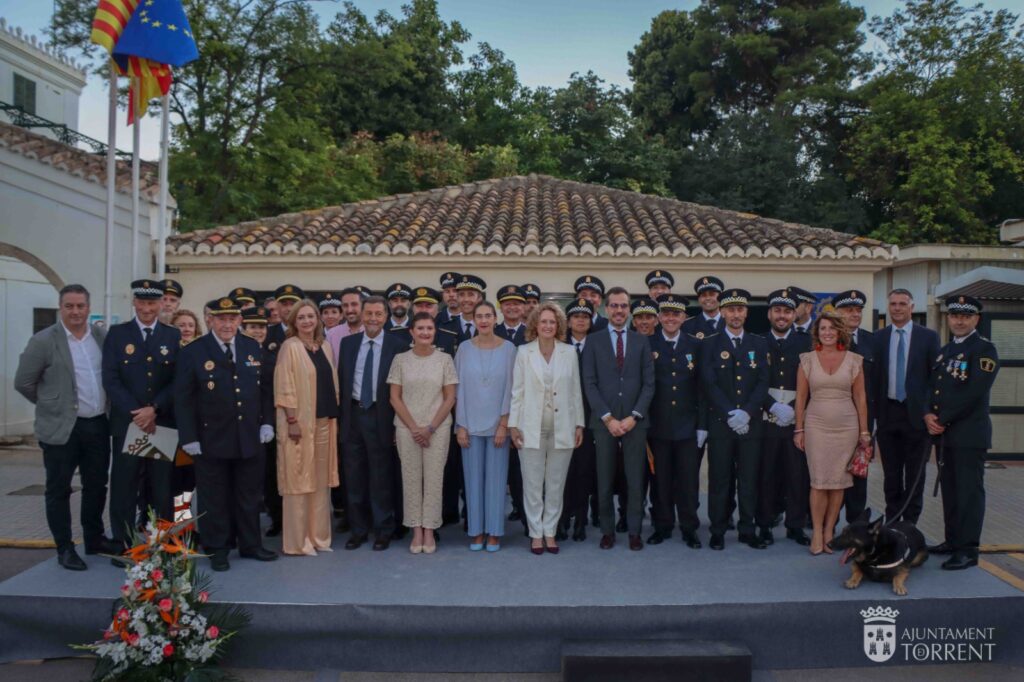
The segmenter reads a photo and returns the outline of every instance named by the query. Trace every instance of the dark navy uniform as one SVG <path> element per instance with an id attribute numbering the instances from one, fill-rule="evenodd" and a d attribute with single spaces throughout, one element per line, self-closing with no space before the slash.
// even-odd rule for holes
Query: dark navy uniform
<path id="1" fill-rule="evenodd" d="M 183 444 L 198 443 L 202 453 L 195 456 L 198 495 L 204 514 L 200 521 L 203 545 L 209 553 L 226 552 L 235 541 L 241 554 L 252 554 L 261 549 L 259 514 L 263 497 L 265 449 L 260 440 L 260 426 L 274 424 L 273 396 L 269 387 L 263 384 L 263 356 L 259 343 L 241 333 L 233 337 L 231 354 L 225 352 L 222 342 L 212 331 L 181 351 L 176 372 L 175 403 L 180 439 Z M 230 299 L 220 299 L 231 305 Z"/>
<path id="2" fill-rule="evenodd" d="M 739 502 L 739 522 L 737 526 L 740 540 L 756 548 L 766 546 L 755 537 L 754 517 L 757 507 L 758 474 L 764 428 L 761 412 L 768 394 L 771 360 L 768 342 L 762 337 L 744 332 L 738 346 L 734 344 L 728 332 L 724 331 L 706 339 L 702 343 L 701 376 L 709 404 L 709 438 L 708 442 L 709 464 L 709 514 L 713 549 L 723 546 L 722 537 L 727 529 L 729 520 L 729 486 L 735 469 Z M 746 433 L 739 434 L 727 424 L 731 412 L 742 410 L 749 418 Z M 722 300 L 722 305 L 746 305 L 750 295 L 742 290 L 729 290 Z"/>
<path id="3" fill-rule="evenodd" d="M 703 339 L 719 332 L 724 328 L 724 321 L 719 313 L 717 318 L 709 320 L 702 310 L 695 315 L 686 319 L 681 329 L 682 332 L 698 339 Z M 709 275 L 696 280 L 693 288 L 698 297 L 706 291 L 716 292 L 720 297 L 725 285 L 719 278 Z"/>
<path id="4" fill-rule="evenodd" d="M 700 524 L 697 514 L 699 499 L 699 477 L 701 454 L 697 446 L 697 430 L 707 430 L 705 405 L 700 382 L 700 341 L 680 331 L 675 341 L 671 343 L 661 330 L 650 337 L 655 373 L 655 393 L 650 408 L 650 425 L 648 431 L 648 442 L 654 457 L 654 484 L 657 488 L 653 523 L 660 538 L 670 537 L 678 513 L 678 523 L 686 538 L 691 541 Z M 659 298 L 659 303 L 671 294 Z"/>
<path id="5" fill-rule="evenodd" d="M 518 347 L 526 343 L 525 337 L 526 325 L 522 322 L 513 330 L 508 327 L 503 323 L 499 323 L 495 325 L 494 333 L 498 336 L 511 342 L 514 346 Z"/>
<path id="6" fill-rule="evenodd" d="M 597 277 L 590 275 L 582 275 L 574 283 L 574 290 L 578 295 L 583 289 L 587 289 L 595 291 L 603 297 L 605 292 L 605 288 L 603 282 Z M 590 330 L 590 334 L 607 329 L 609 323 L 608 319 L 597 313 L 595 307 Z"/>
<path id="7" fill-rule="evenodd" d="M 306 296 L 301 288 L 290 284 L 286 284 L 277 288 L 274 293 L 274 297 L 276 301 L 289 300 L 296 302 L 300 301 Z M 269 325 L 266 341 L 266 345 L 275 344 L 275 352 L 285 340 L 286 336 L 286 320 L 282 319 L 279 324 Z"/>
<path id="8" fill-rule="evenodd" d="M 570 517 L 574 517 L 573 528 L 573 540 L 578 541 L 586 540 L 587 511 L 590 501 L 594 506 L 594 518 L 597 518 L 596 452 L 593 432 L 590 427 L 591 408 L 584 391 L 583 395 L 584 413 L 584 431 L 582 444 L 573 451 L 563 493 L 563 512 L 560 523 L 562 535 L 567 535 Z M 565 309 L 567 318 L 577 314 L 586 314 L 592 321 L 593 313 L 593 305 L 584 299 L 576 299 L 568 304 Z M 570 330 L 567 334 L 565 341 L 573 346 L 577 354 L 582 392 L 582 354 L 587 340 L 575 341 Z"/>
<path id="9" fill-rule="evenodd" d="M 784 494 L 786 535 L 801 544 L 810 544 L 804 531 L 807 517 L 810 482 L 806 457 L 794 444 L 794 423 L 791 419 L 785 426 L 779 425 L 778 416 L 771 411 L 777 402 L 795 410 L 796 388 L 801 354 L 811 351 L 810 335 L 798 334 L 790 326 L 785 337 L 780 339 L 770 330 L 763 335 L 771 350 L 771 362 L 769 389 L 760 415 L 764 422 L 764 431 L 759 480 L 757 521 L 762 541 L 772 542 L 771 526 L 779 507 L 779 490 Z M 796 299 L 789 290 L 783 289 L 769 294 L 768 305 L 796 309 Z"/>
<path id="10" fill-rule="evenodd" d="M 999 370 L 999 359 L 995 346 L 975 330 L 959 342 L 955 339 L 943 347 L 932 368 L 930 394 L 930 413 L 935 414 L 945 430 L 940 438 L 942 466 L 940 476 L 946 544 L 954 556 L 941 566 L 947 569 L 965 568 L 976 563 L 985 510 L 984 465 L 987 450 L 991 448 L 992 428 L 989 410 L 991 389 Z M 958 296 L 947 301 L 947 311 L 952 312 L 971 306 L 980 313 L 981 306 L 974 298 Z"/>
<path id="11" fill-rule="evenodd" d="M 434 343 L 434 347 L 448 354 L 453 358 L 458 348 L 458 334 L 448 327 L 444 327 L 436 326 Z M 413 346 L 413 341 L 411 331 L 406 327 L 394 327 L 386 331 L 388 334 L 393 336 L 400 341 L 402 352 L 409 349 Z"/>
<path id="12" fill-rule="evenodd" d="M 104 341 L 102 368 L 103 384 L 111 405 L 110 420 L 113 448 L 109 506 L 112 537 L 119 543 L 130 541 L 129 529 L 135 522 L 140 486 L 144 486 L 146 497 L 161 519 L 173 519 L 172 481 L 174 462 L 141 458 L 123 453 L 125 437 L 132 420 L 131 411 L 144 407 L 153 407 L 156 412 L 156 426 L 175 428 L 173 390 L 175 365 L 180 345 L 180 332 L 175 327 L 154 321 L 147 342 L 137 319 L 128 322 L 112 326 Z M 132 283 L 133 294 L 138 298 L 159 299 L 164 293 L 155 281 L 141 280 Z"/>

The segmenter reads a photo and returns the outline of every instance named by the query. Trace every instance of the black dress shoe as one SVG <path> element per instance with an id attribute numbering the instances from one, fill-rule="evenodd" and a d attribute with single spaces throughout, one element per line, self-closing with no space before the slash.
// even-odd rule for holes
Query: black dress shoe
<path id="1" fill-rule="evenodd" d="M 565 528 L 561 527 L 557 528 L 554 538 L 555 537 L 556 541 L 564 541 L 568 539 L 568 534 Z"/>
<path id="2" fill-rule="evenodd" d="M 689 532 L 683 531 L 683 540 L 687 546 L 693 549 L 702 549 L 702 544 L 696 532 L 692 531 Z"/>
<path id="3" fill-rule="evenodd" d="M 282 530 L 281 526 L 275 523 L 273 523 L 268 529 L 265 534 L 266 537 L 275 537 L 280 536 Z"/>
<path id="4" fill-rule="evenodd" d="M 585 522 L 576 525 L 572 536 L 573 541 L 579 542 L 585 540 L 587 535 L 586 532 L 586 527 Z"/>
<path id="5" fill-rule="evenodd" d="M 367 540 L 367 535 L 352 535 L 346 543 L 345 546 L 345 550 L 353 550 L 357 549 L 363 545 Z"/>
<path id="6" fill-rule="evenodd" d="M 643 549 L 644 545 L 641 537 L 638 533 L 637 535 L 629 534 L 629 549 L 633 551 L 639 551 Z"/>
<path id="7" fill-rule="evenodd" d="M 758 538 L 765 546 L 769 546 L 774 544 L 774 537 L 771 528 L 761 528 L 759 534 Z"/>
<path id="8" fill-rule="evenodd" d="M 615 541 L 615 535 L 602 535 L 600 543 L 600 549 L 610 549 L 614 547 Z"/>
<path id="9" fill-rule="evenodd" d="M 953 548 L 949 543 L 945 541 L 939 544 L 927 547 L 927 549 L 930 554 L 942 555 L 953 554 Z"/>
<path id="10" fill-rule="evenodd" d="M 106 537 L 102 537 L 97 540 L 85 544 L 85 555 L 92 555 L 103 554 L 112 555 L 121 555 L 124 550 L 124 546 Z"/>
<path id="11" fill-rule="evenodd" d="M 647 544 L 652 545 L 656 545 L 660 544 L 664 542 L 665 538 L 662 533 L 656 530 L 649 537 L 646 542 Z"/>
<path id="12" fill-rule="evenodd" d="M 975 556 L 971 556 L 958 552 L 941 564 L 942 570 L 963 570 L 978 565 L 978 558 Z"/>
<path id="13" fill-rule="evenodd" d="M 260 547 L 253 550 L 244 552 L 240 551 L 239 553 L 240 557 L 264 562 L 278 560 L 278 555 L 276 552 Z"/>
<path id="14" fill-rule="evenodd" d="M 616 532 L 622 533 L 627 531 L 627 524 L 626 520 L 624 516 L 620 516 L 617 523 L 615 527 Z"/>
<path id="15" fill-rule="evenodd" d="M 710 538 L 709 545 L 712 550 L 723 550 L 725 545 L 724 540 L 724 536 L 719 534 L 712 534 Z"/>
<path id="16" fill-rule="evenodd" d="M 390 544 L 391 538 L 388 536 L 378 536 L 375 540 L 372 547 L 373 551 L 382 551 L 387 550 Z"/>
<path id="17" fill-rule="evenodd" d="M 79 571 L 84 571 L 88 568 L 86 564 L 77 553 L 73 546 L 63 549 L 58 554 L 58 561 L 59 565 L 68 570 Z"/>
<path id="18" fill-rule="evenodd" d="M 803 529 L 787 529 L 786 537 L 800 545 L 806 546 L 810 545 L 810 540 Z"/>
<path id="19" fill-rule="evenodd" d="M 767 545 L 763 541 L 753 534 L 741 534 L 738 538 L 739 542 L 746 544 L 752 548 L 757 549 L 766 549 Z"/>
<path id="20" fill-rule="evenodd" d="M 522 515 L 520 511 L 514 508 L 511 513 L 507 516 L 509 521 L 518 521 L 522 520 Z"/>
<path id="21" fill-rule="evenodd" d="M 217 550 L 211 555 L 210 560 L 211 568 L 213 571 L 222 572 L 230 569 L 230 565 L 228 559 L 228 550 Z"/>

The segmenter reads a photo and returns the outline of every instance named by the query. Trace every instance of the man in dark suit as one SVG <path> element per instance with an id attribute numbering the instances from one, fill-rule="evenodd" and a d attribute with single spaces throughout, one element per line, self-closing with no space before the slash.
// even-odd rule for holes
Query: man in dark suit
<path id="1" fill-rule="evenodd" d="M 946 570 L 961 570 L 977 565 L 985 507 L 984 466 L 986 452 L 991 446 L 992 427 L 989 413 L 990 393 L 999 369 L 999 359 L 994 345 L 977 332 L 982 305 L 976 298 L 961 295 L 946 298 L 947 321 L 952 338 L 937 357 L 931 372 L 930 405 L 925 420 L 929 434 L 940 441 L 939 476 L 942 492 L 945 539 L 940 545 L 928 548 L 931 553 L 953 555 L 940 566 Z"/>
<path id="2" fill-rule="evenodd" d="M 497 299 L 502 313 L 503 321 L 494 326 L 494 333 L 518 346 L 525 344 L 525 334 L 526 326 L 524 322 L 524 316 L 526 301 L 525 294 L 518 285 L 506 285 L 500 289 Z"/>
<path id="3" fill-rule="evenodd" d="M 850 290 L 839 293 L 833 300 L 833 306 L 844 320 L 851 335 L 850 351 L 861 355 L 863 359 L 862 370 L 864 377 L 866 398 L 868 413 L 868 430 L 874 434 L 877 414 L 877 401 L 878 363 L 876 359 L 874 344 L 874 334 L 866 329 L 861 329 L 864 308 L 867 301 L 866 295 L 858 290 Z M 853 477 L 853 485 L 844 491 L 845 520 L 850 523 L 860 517 L 867 504 L 867 478 Z"/>
<path id="4" fill-rule="evenodd" d="M 106 396 L 102 383 L 102 346 L 105 334 L 101 325 L 89 325 L 90 294 L 82 285 L 70 284 L 59 291 L 59 322 L 32 336 L 20 358 L 14 381 L 15 390 L 36 406 L 34 432 L 42 450 L 46 476 L 45 495 L 46 519 L 57 550 L 59 564 L 67 570 L 86 570 L 87 566 L 75 550 L 72 538 L 70 499 L 74 472 L 78 470 L 82 487 L 81 519 L 86 554 L 120 553 L 121 549 L 104 536 L 103 510 L 106 500 L 107 478 L 110 456 L 109 424 L 106 414 Z"/>
<path id="5" fill-rule="evenodd" d="M 614 287 L 607 292 L 608 328 L 591 333 L 584 348 L 583 365 L 584 392 L 592 410 L 590 424 L 595 436 L 602 537 L 600 545 L 602 549 L 610 549 L 615 545 L 613 502 L 613 487 L 617 449 L 621 443 L 629 494 L 627 516 L 630 550 L 643 549 L 641 537 L 644 472 L 646 464 L 646 442 L 648 409 L 655 390 L 654 366 L 648 338 L 627 329 L 629 294 L 623 287 Z"/>
<path id="6" fill-rule="evenodd" d="M 939 335 L 926 327 L 914 324 L 911 319 L 914 307 L 912 294 L 905 289 L 894 289 L 888 296 L 888 314 L 891 324 L 875 335 L 875 349 L 879 362 L 877 396 L 877 435 L 883 469 L 887 522 L 904 520 L 916 523 L 923 508 L 924 475 L 917 475 L 926 464 L 931 446 L 924 419 L 930 403 L 927 394 L 932 368 L 939 351 Z M 905 504 L 905 508 L 897 519 L 896 515 Z"/>
<path id="7" fill-rule="evenodd" d="M 687 319 L 681 328 L 683 333 L 695 337 L 699 340 L 721 331 L 723 326 L 719 303 L 719 299 L 724 288 L 723 280 L 711 275 L 699 278 L 694 284 L 694 288 L 701 310 L 699 314 Z"/>
<path id="8" fill-rule="evenodd" d="M 591 327 L 591 333 L 605 330 L 608 325 L 608 319 L 600 315 L 598 311 L 603 303 L 605 292 L 604 283 L 594 275 L 582 275 L 574 282 L 574 290 L 577 297 L 586 300 L 593 306 L 594 310 Z"/>
<path id="9" fill-rule="evenodd" d="M 160 519 L 173 520 L 172 476 L 174 461 L 141 458 L 123 452 L 126 434 L 132 422 L 145 433 L 154 433 L 157 426 L 174 428 L 173 387 L 175 364 L 180 344 L 180 334 L 177 329 L 157 321 L 164 289 L 156 280 L 137 280 L 131 283 L 135 319 L 111 327 L 104 341 L 102 369 L 103 385 L 111 405 L 110 416 L 113 451 L 110 491 L 110 520 L 114 541 L 125 546 L 132 540 L 131 529 L 135 522 L 140 485 L 144 485 L 148 498 Z"/>
<path id="10" fill-rule="evenodd" d="M 811 340 L 809 335 L 795 333 L 793 326 L 797 305 L 796 297 L 789 289 L 771 292 L 768 297 L 768 318 L 772 329 L 764 335 L 771 352 L 770 382 L 767 396 L 763 405 L 764 438 L 762 442 L 758 495 L 757 524 L 759 528 L 759 540 L 768 545 L 775 543 L 771 527 L 779 506 L 778 498 L 780 489 L 784 492 L 786 537 L 802 545 L 810 545 L 810 540 L 804 531 L 807 515 L 810 481 L 805 455 L 795 447 L 793 440 L 797 375 L 800 363 L 800 354 L 811 351 Z"/>
<path id="11" fill-rule="evenodd" d="M 443 307 L 438 314 L 435 319 L 438 325 L 444 325 L 450 322 L 460 314 L 460 310 L 457 293 L 455 286 L 457 282 L 461 279 L 461 274 L 453 272 L 446 272 L 440 276 L 439 282 L 441 289 L 441 299 L 440 303 L 443 303 Z"/>
<path id="12" fill-rule="evenodd" d="M 276 310 L 280 323 L 269 325 L 266 344 L 275 353 L 286 337 L 287 325 L 287 319 L 292 309 L 296 303 L 303 299 L 305 295 L 301 288 L 290 284 L 285 284 L 277 288 L 274 293 L 274 298 L 276 302 Z"/>
<path id="13" fill-rule="evenodd" d="M 768 395 L 771 358 L 768 342 L 762 337 L 745 332 L 744 327 L 748 311 L 749 292 L 741 289 L 727 289 L 719 301 L 726 327 L 713 337 L 706 337 L 702 347 L 702 381 L 709 400 L 708 491 L 711 538 L 708 546 L 715 550 L 724 549 L 724 537 L 729 521 L 729 487 L 735 471 L 739 501 L 739 540 L 755 549 L 764 549 L 767 545 L 755 535 L 754 519 L 757 508 L 757 491 L 763 431 L 761 412 Z"/>
<path id="14" fill-rule="evenodd" d="M 670 537 L 677 517 L 684 543 L 696 550 L 702 546 L 697 534 L 700 523 L 697 514 L 699 495 L 700 450 L 707 436 L 706 413 L 700 381 L 700 341 L 680 331 L 688 301 L 680 296 L 668 293 L 660 295 L 658 302 L 661 329 L 650 338 L 655 376 L 655 392 L 650 408 L 651 415 L 648 440 L 654 459 L 654 485 L 658 488 L 654 500 L 654 532 L 647 540 L 647 544 L 659 544 Z"/>
<path id="15" fill-rule="evenodd" d="M 342 420 L 340 440 L 344 451 L 343 461 L 351 535 L 345 549 L 356 549 L 366 542 L 370 531 L 375 533 L 373 549 L 378 551 L 387 549 L 396 526 L 395 491 L 395 460 L 392 450 L 394 442 L 394 411 L 390 404 L 389 389 L 386 381 L 394 356 L 406 349 L 395 335 L 382 332 L 388 315 L 386 299 L 379 296 L 370 296 L 363 303 L 363 332 L 342 339 L 338 366 Z"/>
<path id="16" fill-rule="evenodd" d="M 395 283 L 388 287 L 385 294 L 390 314 L 384 325 L 384 330 L 387 331 L 393 328 L 404 328 L 409 326 L 410 314 L 409 316 L 410 300 L 412 295 L 410 286 L 401 283 Z"/>
<path id="17" fill-rule="evenodd" d="M 208 302 L 212 330 L 181 350 L 177 364 L 175 384 L 175 412 L 182 449 L 195 459 L 197 492 L 205 513 L 199 521 L 204 549 L 211 555 L 211 568 L 216 571 L 229 570 L 228 554 L 232 545 L 238 546 L 240 557 L 266 561 L 277 559 L 277 554 L 262 547 L 259 518 L 263 495 L 264 447 L 275 436 L 271 423 L 274 418 L 273 395 L 262 382 L 262 352 L 257 341 L 237 332 L 242 318 L 237 303 L 229 297 Z"/>
<path id="18" fill-rule="evenodd" d="M 567 538 L 570 517 L 574 517 L 572 539 L 578 542 L 586 539 L 587 511 L 590 498 L 597 495 L 596 478 L 596 457 L 593 431 L 590 427 L 591 409 L 584 391 L 583 396 L 585 427 L 583 441 L 580 446 L 574 450 L 566 480 L 562 518 L 556 539 L 561 540 Z M 566 308 L 568 326 L 566 342 L 571 344 L 576 351 L 579 367 L 581 390 L 583 386 L 583 351 L 586 346 L 594 311 L 593 307 L 586 299 L 580 298 L 569 303 Z"/>

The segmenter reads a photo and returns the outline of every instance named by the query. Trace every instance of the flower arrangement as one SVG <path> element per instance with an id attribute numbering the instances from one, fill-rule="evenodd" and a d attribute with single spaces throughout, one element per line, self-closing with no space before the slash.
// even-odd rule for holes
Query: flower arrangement
<path id="1" fill-rule="evenodd" d="M 114 607 L 113 617 L 101 640 L 74 648 L 93 651 L 98 657 L 92 680 L 188 681 L 226 679 L 228 675 L 214 667 L 224 651 L 226 643 L 249 622 L 249 615 L 238 607 L 208 604 L 210 579 L 196 570 L 193 558 L 199 554 L 191 546 L 191 530 L 195 519 L 174 523 L 157 519 L 151 514 L 146 530 L 134 538 L 134 545 L 121 557 L 114 557 L 126 565 L 126 578 Z"/>

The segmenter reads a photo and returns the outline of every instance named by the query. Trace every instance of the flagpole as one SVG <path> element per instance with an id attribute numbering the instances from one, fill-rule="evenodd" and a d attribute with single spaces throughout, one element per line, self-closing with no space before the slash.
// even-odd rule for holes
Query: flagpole
<path id="1" fill-rule="evenodd" d="M 165 277 L 166 240 L 167 234 L 168 161 L 169 133 L 169 95 L 165 94 L 161 100 L 161 128 L 159 176 L 158 239 L 157 266 L 156 278 L 161 279 Z"/>
<path id="2" fill-rule="evenodd" d="M 132 213 L 131 270 L 133 279 L 139 279 L 138 266 L 138 248 L 140 220 L 139 216 L 140 202 L 139 192 L 140 178 L 140 136 L 141 118 L 138 104 L 134 103 L 135 116 L 133 126 L 132 177 Z M 132 91 L 137 99 L 141 95 L 141 83 L 139 78 L 133 78 L 133 86 Z"/>
<path id="3" fill-rule="evenodd" d="M 117 76 L 114 63 L 111 59 L 109 69 L 108 141 L 106 164 L 107 195 L 106 200 L 106 254 L 104 311 L 106 326 L 110 327 L 113 315 L 113 278 L 115 199 L 116 167 L 116 126 L 117 104 Z"/>

